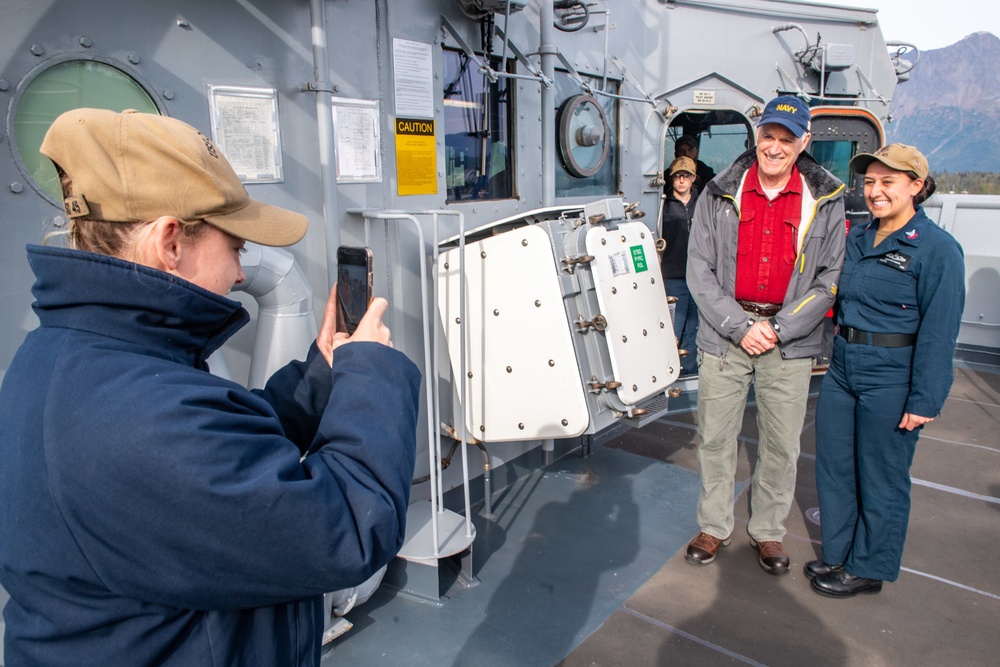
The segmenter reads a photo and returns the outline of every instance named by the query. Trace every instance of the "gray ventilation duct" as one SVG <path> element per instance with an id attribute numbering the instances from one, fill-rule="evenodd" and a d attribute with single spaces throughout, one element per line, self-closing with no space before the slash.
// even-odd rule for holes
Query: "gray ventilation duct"
<path id="1" fill-rule="evenodd" d="M 269 376 L 293 359 L 302 359 L 317 335 L 317 327 L 312 306 L 313 291 L 291 253 L 282 249 L 247 243 L 241 263 L 247 279 L 234 290 L 244 292 L 253 297 L 258 305 L 257 325 L 247 384 L 249 388 L 262 388 Z"/>

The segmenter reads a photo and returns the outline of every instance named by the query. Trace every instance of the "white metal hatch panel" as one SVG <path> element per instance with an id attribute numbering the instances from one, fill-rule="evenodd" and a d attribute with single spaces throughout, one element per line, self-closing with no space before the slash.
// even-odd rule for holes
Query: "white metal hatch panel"
<path id="1" fill-rule="evenodd" d="M 583 433 L 590 423 L 587 403 L 560 288 L 551 243 L 547 234 L 539 227 L 527 226 L 466 245 L 466 405 L 464 411 L 468 433 L 482 441 L 506 441 L 572 437 Z M 438 306 L 444 328 L 453 376 L 461 377 L 459 250 L 453 249 L 441 254 L 438 265 L 439 293 Z"/>
<path id="2" fill-rule="evenodd" d="M 586 252 L 594 257 L 591 266 L 600 313 L 607 319 L 606 337 L 614 379 L 622 383 L 616 392 L 624 404 L 633 405 L 657 393 L 663 392 L 679 375 L 679 357 L 656 254 L 653 236 L 644 224 L 637 222 L 622 222 L 613 230 L 597 224 L 586 235 Z"/>

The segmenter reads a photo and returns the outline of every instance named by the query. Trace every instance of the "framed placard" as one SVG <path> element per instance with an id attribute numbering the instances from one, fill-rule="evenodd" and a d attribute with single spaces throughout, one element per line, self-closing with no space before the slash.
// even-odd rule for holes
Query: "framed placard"
<path id="1" fill-rule="evenodd" d="M 338 183 L 374 183 L 382 181 L 382 166 L 380 156 L 380 131 L 379 102 L 375 100 L 367 100 L 332 97 L 333 105 L 332 109 L 336 156 L 336 174 Z"/>
<path id="2" fill-rule="evenodd" d="M 244 183 L 270 183 L 283 181 L 281 144 L 278 117 L 276 89 L 209 85 L 209 94 L 212 140 L 225 156 Z"/>

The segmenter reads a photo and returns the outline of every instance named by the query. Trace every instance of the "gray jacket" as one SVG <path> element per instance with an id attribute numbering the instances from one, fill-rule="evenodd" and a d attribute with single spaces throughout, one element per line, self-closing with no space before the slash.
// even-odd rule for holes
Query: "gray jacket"
<path id="1" fill-rule="evenodd" d="M 843 196 L 844 184 L 806 153 L 802 153 L 796 162 L 803 182 L 802 207 L 796 262 L 781 311 L 776 315 L 781 352 L 784 358 L 812 357 L 820 354 L 822 338 L 821 323 L 834 302 L 845 253 L 846 220 Z M 752 324 L 735 298 L 737 240 L 740 214 L 740 194 L 746 175 L 756 158 L 753 148 L 742 155 L 727 169 L 710 182 L 698 202 L 690 232 L 687 283 L 699 309 L 700 323 L 697 339 L 698 349 L 724 358 L 730 342 L 738 344 Z"/>

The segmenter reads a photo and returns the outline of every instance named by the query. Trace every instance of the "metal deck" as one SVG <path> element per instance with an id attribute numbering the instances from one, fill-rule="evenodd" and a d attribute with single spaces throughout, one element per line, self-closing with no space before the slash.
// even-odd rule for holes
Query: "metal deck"
<path id="1" fill-rule="evenodd" d="M 347 616 L 356 626 L 334 643 L 323 664 L 527 666 L 662 665 L 878 665 L 923 664 L 993 665 L 1000 650 L 1000 571 L 995 553 L 1000 532 L 1000 444 L 1000 376 L 997 369 L 962 363 L 943 414 L 924 429 L 911 472 L 914 481 L 910 527 L 899 581 L 885 585 L 881 594 L 844 600 L 828 599 L 812 593 L 800 567 L 819 554 L 820 528 L 810 518 L 818 505 L 814 479 L 814 393 L 804 430 L 795 502 L 787 523 L 785 546 L 793 559 L 792 573 L 779 578 L 762 572 L 746 539 L 747 495 L 756 430 L 754 408 L 748 404 L 738 471 L 737 525 L 733 541 L 710 566 L 693 566 L 684 561 L 684 546 L 698 531 L 694 516 L 699 484 L 696 469 L 696 414 L 692 411 L 673 414 L 593 448 L 589 458 L 573 451 L 546 467 L 509 465 L 495 473 L 494 517 L 475 517 L 474 571 L 480 584 L 468 589 L 456 583 L 437 606 L 384 589 Z"/>

